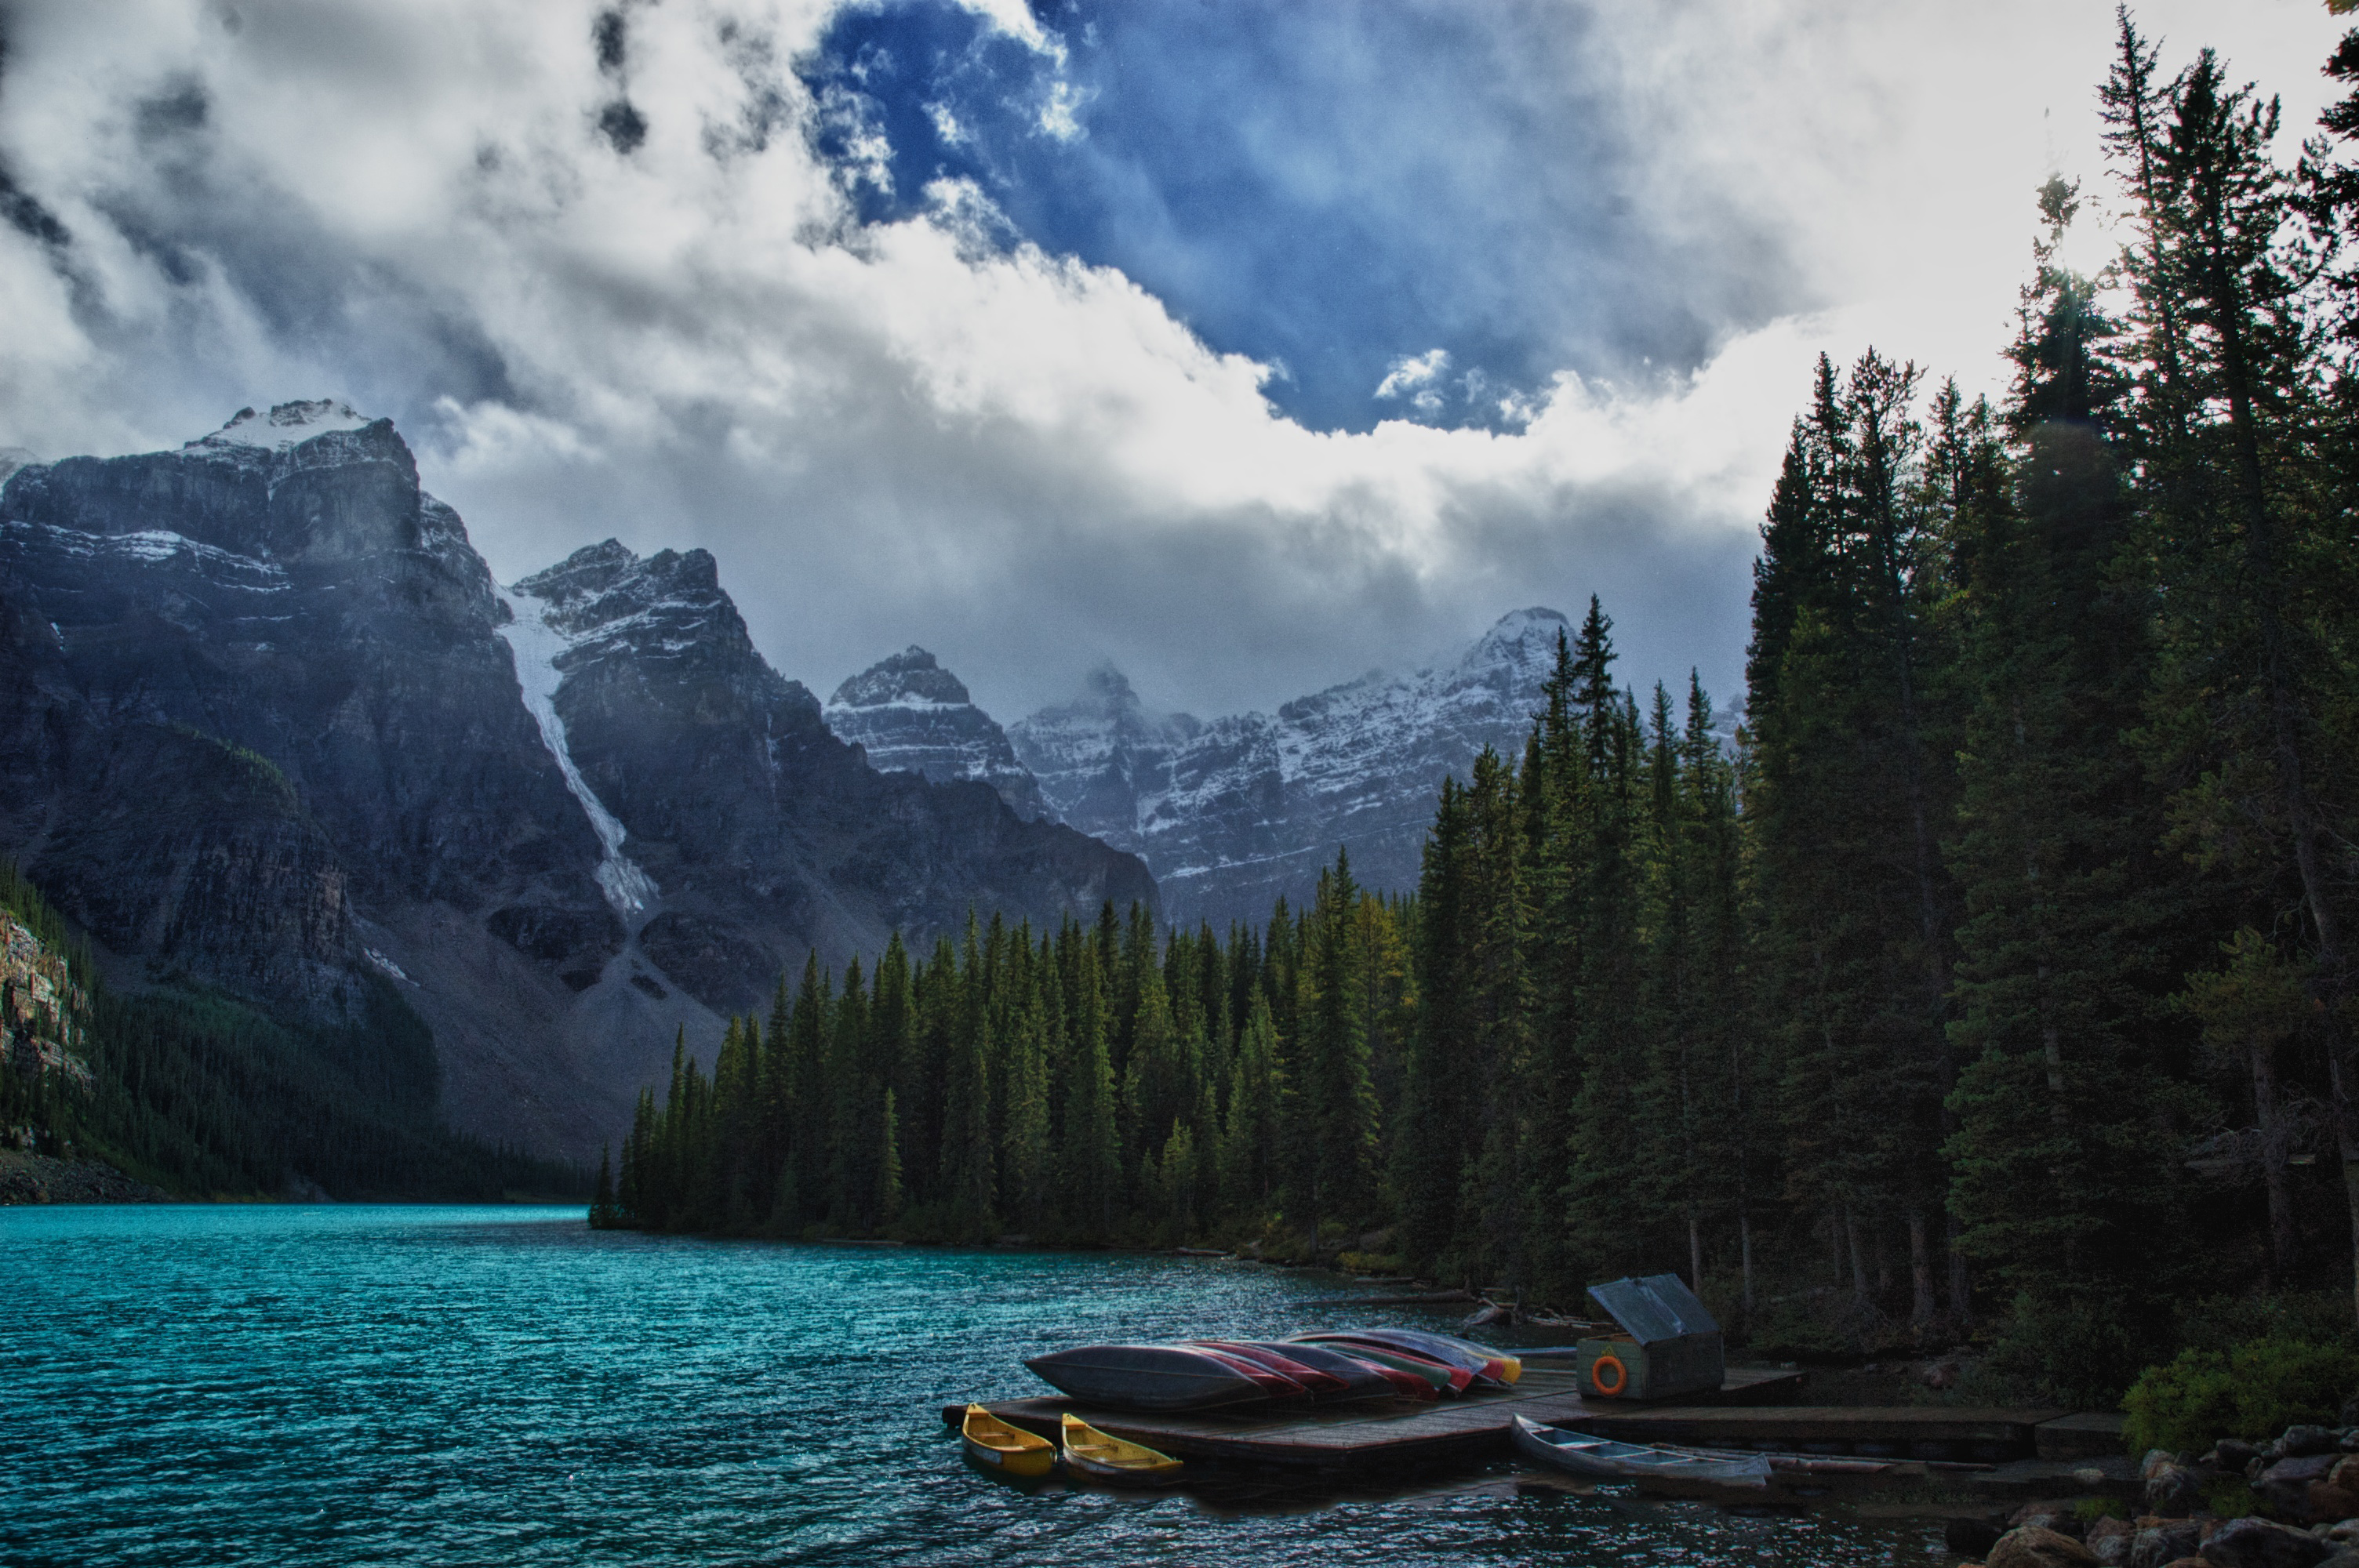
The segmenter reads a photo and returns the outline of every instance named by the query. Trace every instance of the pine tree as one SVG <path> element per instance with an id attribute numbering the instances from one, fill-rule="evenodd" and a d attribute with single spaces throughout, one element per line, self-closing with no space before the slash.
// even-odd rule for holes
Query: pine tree
<path id="1" fill-rule="evenodd" d="M 2294 224 L 2296 188 L 2269 157 L 2277 109 L 2229 84 L 2210 50 L 2168 83 L 2156 82 L 2153 54 L 2123 16 L 2116 67 L 2104 94 L 2112 150 L 2137 211 L 2138 235 L 2123 262 L 2136 303 L 2125 335 L 2141 393 L 2125 424 L 2125 445 L 2154 478 L 2141 539 L 2158 567 L 2161 594 L 2147 741 L 2149 762 L 2174 785 L 2175 841 L 2212 878 L 2244 892 L 2243 924 L 2278 936 L 2285 962 L 2310 976 L 2350 1215 L 2354 1307 L 2359 1307 L 2359 1073 L 2351 1019 L 2350 878 L 2338 859 L 2354 830 L 2351 611 L 2359 595 L 2346 520 L 2351 498 L 2332 414 L 2319 400 L 2321 338 L 2306 290 L 2319 265 Z"/>
<path id="2" fill-rule="evenodd" d="M 1050 1098 L 1046 1011 L 1036 973 L 1009 1040 L 1006 1051 L 1006 1108 L 1000 1165 L 1006 1212 L 1026 1235 L 1038 1235 L 1043 1227 L 1049 1183 L 1054 1175 L 1049 1109 Z"/>
<path id="3" fill-rule="evenodd" d="M 1067 1223 L 1079 1234 L 1102 1238 L 1112 1234 L 1122 1180 L 1121 1151 L 1116 1124 L 1116 1090 L 1106 1047 L 1106 1000 L 1099 968 L 1100 944 L 1078 943 L 1074 1010 L 1070 1022 L 1070 1075 L 1062 1129 Z"/>
<path id="4" fill-rule="evenodd" d="M 2120 384 L 2097 353 L 2114 329 L 2095 308 L 2093 287 L 2053 261 L 2078 200 L 2070 186 L 2052 179 L 2039 196 L 2048 228 L 2022 307 L 2008 422 L 2019 454 L 2010 463 L 1982 410 L 1964 411 L 1952 390 L 1942 404 L 1965 719 L 1956 830 L 1947 852 L 1963 894 L 1954 1038 L 1967 1064 L 1951 1100 L 1959 1122 L 1949 1144 L 1962 1247 L 2036 1313 L 2077 1312 L 2136 1324 L 2144 1309 L 2136 1288 L 2176 1184 L 2166 1144 L 2152 1136 L 2158 1108 L 2136 1042 L 2161 1025 L 2160 995 L 2146 984 L 2160 875 L 2147 850 L 2161 828 L 2132 739 L 2146 676 L 2148 598 L 2121 575 L 2130 507 L 2107 439 Z"/>
<path id="5" fill-rule="evenodd" d="M 1315 1247 L 1323 1221 L 1364 1222 L 1375 1198 L 1376 1103 L 1368 1071 L 1367 1044 L 1362 1014 L 1354 1003 L 1353 924 L 1361 893 L 1350 872 L 1348 855 L 1340 849 L 1333 868 L 1321 873 L 1312 909 L 1301 975 L 1299 1130 L 1305 1218 Z"/>

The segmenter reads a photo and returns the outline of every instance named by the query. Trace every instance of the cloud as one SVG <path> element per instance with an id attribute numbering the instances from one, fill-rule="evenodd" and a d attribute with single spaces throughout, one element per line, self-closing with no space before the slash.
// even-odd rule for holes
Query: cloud
<path id="1" fill-rule="evenodd" d="M 0 231 L 0 442 L 51 456 L 177 444 L 248 405 L 330 394 L 396 417 L 505 580 L 612 533 L 641 549 L 706 545 L 773 662 L 820 690 L 911 641 L 934 649 L 1003 718 L 1060 696 L 1111 656 L 1154 705 L 1213 712 L 1266 703 L 1467 637 L 1507 608 L 1604 596 L 1636 679 L 1680 678 L 1692 662 L 1723 697 L 1739 672 L 1753 528 L 1818 350 L 1851 356 L 1871 341 L 1991 384 L 2030 231 L 2029 192 L 2053 162 L 2088 171 L 2109 7 L 1756 5 L 1516 8 L 1518 38 L 1562 22 L 1549 69 L 1617 125 L 1595 183 L 1613 201 L 1538 200 L 1532 224 L 1609 220 L 1597 237 L 1521 236 L 1532 254 L 1600 258 L 1548 287 L 1606 298 L 1660 246 L 1756 235 L 1767 284 L 1749 293 L 1744 254 L 1680 272 L 1701 291 L 1616 354 L 1536 356 L 1529 374 L 1489 376 L 1419 309 L 1353 384 L 1375 417 L 1322 425 L 1280 406 L 1277 358 L 1223 340 L 1183 288 L 1042 243 L 1006 189 L 949 169 L 897 170 L 852 77 L 796 74 L 843 22 L 823 0 L 506 6 L 433 0 L 390 7 L 299 0 L 57 0 L 7 10 L 0 167 L 67 238 Z M 2242 70 L 2303 91 L 2335 32 L 2330 17 L 2256 4 L 2251 19 L 2207 19 Z M 1372 200 L 1360 232 L 1377 268 L 1436 265 L 1412 204 Z M 995 5 L 989 37 L 1051 63 L 1069 14 Z M 1054 88 L 1086 146 L 1115 86 L 1080 79 L 1071 68 L 1021 102 L 1031 119 Z M 1495 319 L 1586 319 L 1519 265 Z M 1463 145 L 1497 158 L 1519 112 L 1473 99 Z M 1420 396 L 1495 403 L 1499 418 L 1439 428 Z M 1180 243 L 1170 276 L 1224 265 L 1201 239 Z M 1626 255 L 1612 243 L 1614 201 L 1646 206 Z M 879 221 L 864 203 L 886 178 L 908 205 Z M 635 137 L 603 123 L 618 102 L 640 118 Z M 1513 78 L 1518 99 L 1549 91 L 1538 69 Z M 1280 160 L 1315 185 L 1307 141 Z"/>
<path id="2" fill-rule="evenodd" d="M 1420 411 L 1430 415 L 1439 413 L 1444 402 L 1435 385 L 1451 366 L 1451 357 L 1445 349 L 1434 348 L 1418 356 L 1404 356 L 1392 362 L 1374 395 L 1379 400 L 1407 399 Z"/>

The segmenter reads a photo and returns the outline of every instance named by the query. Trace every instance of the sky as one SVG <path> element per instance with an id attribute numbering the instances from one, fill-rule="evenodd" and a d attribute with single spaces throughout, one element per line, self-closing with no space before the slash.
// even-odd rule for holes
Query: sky
<path id="1" fill-rule="evenodd" d="M 484 5 L 477 0 L 0 0 L 0 444 L 43 459 L 176 447 L 250 406 L 332 395 L 395 420 L 504 582 L 611 535 L 641 551 L 706 546 L 772 664 L 819 692 L 910 642 L 933 649 L 1003 720 L 1063 697 L 1111 659 L 1153 708 L 1210 715 L 1273 705 L 1373 668 L 1411 669 L 1517 608 L 1604 602 L 1632 683 L 1701 676 L 1723 700 L 1739 696 L 1752 557 L 1778 455 L 1821 351 L 1846 362 L 1870 345 L 1995 394 L 2043 178 L 2061 172 L 2093 199 L 2072 255 L 2094 266 L 2115 243 L 2093 103 L 2111 50 L 2111 0 L 558 0 Z M 2285 103 L 2288 157 L 2330 93 L 2318 70 L 2342 30 L 2318 0 L 2155 0 L 2135 13 L 2173 69 L 2206 44 Z"/>

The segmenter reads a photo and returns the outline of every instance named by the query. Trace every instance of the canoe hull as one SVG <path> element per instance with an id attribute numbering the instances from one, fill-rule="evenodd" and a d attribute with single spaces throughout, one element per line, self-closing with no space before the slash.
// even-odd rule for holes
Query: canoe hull
<path id="1" fill-rule="evenodd" d="M 1518 1414 L 1513 1421 L 1513 1440 L 1519 1454 L 1542 1465 L 1591 1480 L 1700 1483 L 1731 1487 L 1767 1487 L 1771 1468 L 1767 1460 L 1759 1456 L 1701 1457 L 1662 1449 L 1614 1443 L 1547 1427 Z"/>
<path id="2" fill-rule="evenodd" d="M 1321 1397 L 1330 1403 L 1370 1399 L 1397 1397 L 1406 1393 L 1414 1398 L 1430 1398 L 1430 1390 L 1422 1380 L 1382 1368 L 1333 1347 L 1289 1342 L 1247 1342 L 1251 1347 L 1267 1349 L 1297 1360 L 1331 1377 L 1343 1387 Z M 1413 1390 L 1395 1384 L 1395 1377 L 1418 1386 Z"/>
<path id="3" fill-rule="evenodd" d="M 1046 1476 L 1055 1468 L 1057 1455 L 1053 1450 L 1020 1450 L 1012 1452 L 993 1448 L 972 1439 L 962 1439 L 963 1450 L 969 1458 L 985 1469 L 1015 1477 L 1029 1479 Z"/>
<path id="4" fill-rule="evenodd" d="M 1155 1412 L 1173 1412 L 1266 1401 L 1271 1395 L 1264 1386 L 1234 1364 L 1209 1352 L 1170 1346 L 1121 1345 L 1083 1346 L 1027 1360 L 1027 1368 L 1075 1400 L 1108 1408 Z"/>
<path id="5" fill-rule="evenodd" d="M 1011 1477 L 1036 1478 L 1046 1476 L 1056 1466 L 1057 1448 L 1046 1440 L 1000 1420 L 980 1405 L 969 1404 L 961 1427 L 962 1448 L 970 1459 L 982 1467 Z"/>
<path id="6" fill-rule="evenodd" d="M 1184 1467 L 1181 1460 L 1100 1431 L 1069 1412 L 1063 1416 L 1061 1458 L 1068 1472 L 1103 1485 L 1129 1487 L 1164 1487 L 1178 1482 Z"/>

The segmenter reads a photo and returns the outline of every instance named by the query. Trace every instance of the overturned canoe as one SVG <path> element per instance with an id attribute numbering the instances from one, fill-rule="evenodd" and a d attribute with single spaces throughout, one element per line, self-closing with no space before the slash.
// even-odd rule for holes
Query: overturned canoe
<path id="1" fill-rule="evenodd" d="M 1512 1355 L 1455 1336 L 1430 1331 L 1406 1328 L 1378 1328 L 1338 1331 L 1359 1337 L 1398 1346 L 1451 1364 L 1464 1366 L 1504 1387 L 1514 1383 L 1521 1377 L 1522 1361 Z"/>
<path id="2" fill-rule="evenodd" d="M 1098 1345 L 1061 1351 L 1027 1360 L 1026 1366 L 1064 1393 L 1083 1403 L 1145 1411 L 1178 1411 L 1265 1401 L 1272 1397 L 1271 1382 L 1300 1397 L 1299 1384 L 1201 1347 L 1167 1345 Z"/>
<path id="3" fill-rule="evenodd" d="M 1519 1414 L 1514 1417 L 1514 1444 L 1520 1454 L 1550 1467 L 1594 1480 L 1672 1480 L 1743 1487 L 1767 1487 L 1772 1471 L 1769 1460 L 1760 1455 L 1704 1454 L 1618 1443 L 1541 1424 Z"/>
<path id="4" fill-rule="evenodd" d="M 1062 1457 L 1069 1473 L 1114 1485 L 1166 1486 L 1177 1480 L 1184 1466 L 1180 1460 L 1100 1431 L 1069 1411 L 1061 1415 Z"/>
<path id="5" fill-rule="evenodd" d="M 1056 1463 L 1056 1448 L 1046 1440 L 1000 1420 L 980 1404 L 969 1403 L 961 1429 L 962 1444 L 970 1458 L 985 1466 L 1016 1477 L 1037 1477 L 1048 1475 Z"/>
<path id="6" fill-rule="evenodd" d="M 1342 1386 L 1340 1391 L 1316 1392 L 1313 1397 L 1331 1401 L 1403 1396 L 1430 1400 L 1438 1396 L 1430 1384 L 1410 1373 L 1375 1364 L 1332 1346 L 1291 1342 L 1242 1342 L 1246 1347 L 1268 1350 L 1332 1378 Z"/>
<path id="7" fill-rule="evenodd" d="M 1227 1340 L 1192 1340 L 1180 1343 L 1191 1346 L 1203 1348 L 1290 1380 L 1315 1400 L 1331 1400 L 1344 1396 L 1351 1387 L 1343 1379 L 1310 1364 L 1290 1354 L 1294 1346 Z"/>
<path id="8" fill-rule="evenodd" d="M 1331 1347 L 1375 1364 L 1412 1373 L 1430 1383 L 1438 1392 L 1454 1395 L 1464 1392 L 1476 1379 L 1476 1374 L 1464 1367 L 1451 1365 L 1418 1352 L 1372 1340 L 1340 1335 L 1304 1336 L 1299 1342 Z"/>
<path id="9" fill-rule="evenodd" d="M 1472 1342 L 1410 1327 L 1340 1327 L 1315 1335 L 1299 1335 L 1299 1340 L 1319 1344 L 1375 1344 L 1472 1372 L 1475 1384 L 1483 1389 L 1504 1389 L 1524 1374 L 1523 1361 Z"/>

